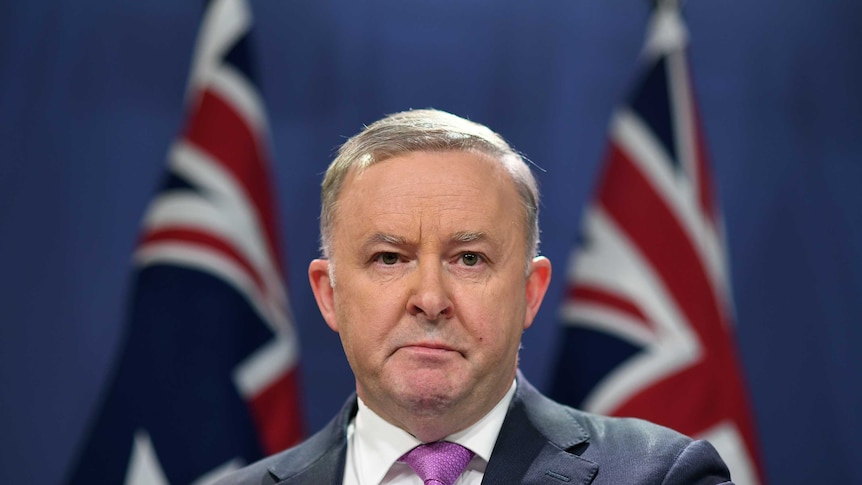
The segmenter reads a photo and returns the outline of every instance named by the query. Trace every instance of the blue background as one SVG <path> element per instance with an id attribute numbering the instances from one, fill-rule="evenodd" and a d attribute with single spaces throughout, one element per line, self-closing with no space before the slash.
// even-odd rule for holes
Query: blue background
<path id="1" fill-rule="evenodd" d="M 184 89 L 201 10 L 198 1 L 0 1 L 0 476 L 4 483 L 58 483 L 65 472 L 118 351 L 130 274 L 130 261 L 143 211 L 159 180 L 168 146 L 181 126 Z M 541 166 L 543 252 L 557 264 L 553 285 L 537 322 L 525 335 L 521 368 L 536 385 L 546 389 L 553 360 L 564 269 L 603 152 L 609 115 L 634 78 L 647 19 L 647 2 L 627 0 L 296 1 L 254 0 L 258 68 L 271 123 L 273 158 L 294 309 L 303 352 L 302 365 L 307 420 L 316 430 L 334 413 L 353 384 L 336 336 L 322 323 L 306 281 L 306 263 L 316 255 L 318 182 L 336 146 L 367 123 L 393 111 L 433 105 L 490 125 Z M 732 4 L 717 0 L 696 0 L 684 12 L 692 35 L 690 57 L 726 223 L 737 313 L 739 350 L 747 375 L 769 477 L 773 484 L 862 483 L 862 384 L 862 254 L 862 4 L 852 1 L 767 0 Z"/>

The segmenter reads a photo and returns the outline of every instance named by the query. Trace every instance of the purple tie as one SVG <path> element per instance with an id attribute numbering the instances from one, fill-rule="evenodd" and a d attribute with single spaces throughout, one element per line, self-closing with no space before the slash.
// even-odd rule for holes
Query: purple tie
<path id="1" fill-rule="evenodd" d="M 463 471 L 475 453 L 455 443 L 443 441 L 435 442 L 418 446 L 401 457 L 417 474 L 423 481 L 425 485 L 452 485 Z"/>

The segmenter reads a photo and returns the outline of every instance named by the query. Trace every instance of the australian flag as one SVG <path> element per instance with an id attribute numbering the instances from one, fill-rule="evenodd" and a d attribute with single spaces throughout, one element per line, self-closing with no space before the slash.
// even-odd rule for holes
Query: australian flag
<path id="1" fill-rule="evenodd" d="M 249 45 L 251 14 L 244 0 L 213 0 L 207 7 L 200 30 L 188 87 L 186 127 L 169 151 L 167 173 L 144 218 L 141 236 L 134 254 L 133 288 L 122 352 L 106 394 L 68 479 L 69 484 L 177 484 L 206 483 L 229 471 L 298 442 L 303 436 L 298 379 L 298 349 L 285 282 L 267 150 L 268 137 L 264 110 L 251 71 Z"/>
<path id="2" fill-rule="evenodd" d="M 659 1 L 654 11 L 643 55 L 644 71 L 627 100 L 612 116 L 606 157 L 595 195 L 584 216 L 581 245 L 573 252 L 567 272 L 567 292 L 561 312 L 563 327 L 562 347 L 550 394 L 558 400 L 600 414 L 641 417 L 713 443 L 728 464 L 737 485 L 764 484 L 752 416 L 733 337 L 733 313 L 722 226 L 686 56 L 687 34 L 675 1 Z"/>

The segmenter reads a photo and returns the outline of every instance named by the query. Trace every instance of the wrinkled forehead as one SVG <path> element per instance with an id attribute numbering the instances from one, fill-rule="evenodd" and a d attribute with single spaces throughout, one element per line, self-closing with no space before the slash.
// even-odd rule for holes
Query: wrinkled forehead
<path id="1" fill-rule="evenodd" d="M 334 236 L 343 244 L 351 245 L 353 239 L 371 238 L 378 241 L 402 240 L 406 243 L 437 241 L 466 242 L 488 238 L 505 240 L 508 246 L 510 239 L 522 240 L 523 225 L 522 206 L 516 185 L 504 168 L 495 160 L 485 155 L 462 152 L 416 152 L 378 162 L 362 170 L 353 171 L 345 179 L 333 222 Z"/>

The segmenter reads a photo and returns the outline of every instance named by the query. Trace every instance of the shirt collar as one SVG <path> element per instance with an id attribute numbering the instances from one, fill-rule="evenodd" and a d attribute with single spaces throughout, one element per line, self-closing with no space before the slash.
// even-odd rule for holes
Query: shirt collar
<path id="1" fill-rule="evenodd" d="M 347 431 L 354 436 L 357 475 L 370 479 L 367 483 L 379 483 L 397 460 L 407 452 L 422 443 L 406 431 L 388 422 L 373 411 L 360 399 L 358 399 L 358 410 L 353 422 Z M 468 428 L 448 436 L 444 440 L 457 443 L 469 449 L 487 464 L 501 428 L 516 388 L 514 379 L 509 390 L 490 412 Z"/>

